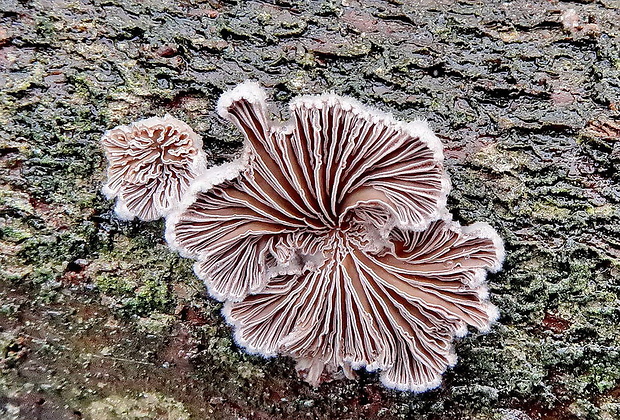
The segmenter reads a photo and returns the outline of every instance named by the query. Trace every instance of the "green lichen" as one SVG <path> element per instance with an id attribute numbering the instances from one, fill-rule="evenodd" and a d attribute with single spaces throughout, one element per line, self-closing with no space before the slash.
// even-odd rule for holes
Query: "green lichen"
<path id="1" fill-rule="evenodd" d="M 189 420 L 190 416 L 183 404 L 169 397 L 155 393 L 145 393 L 136 397 L 114 395 L 101 400 L 92 402 L 85 411 L 88 416 L 94 420 L 135 420 L 152 418 L 163 419 Z"/>

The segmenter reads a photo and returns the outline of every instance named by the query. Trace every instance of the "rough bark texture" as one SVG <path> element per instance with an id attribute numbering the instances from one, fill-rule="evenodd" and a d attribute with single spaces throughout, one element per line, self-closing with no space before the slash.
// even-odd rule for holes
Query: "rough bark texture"
<path id="1" fill-rule="evenodd" d="M 620 121 L 620 15 L 617 1 L 576 2 L 386 1 L 299 1 L 251 2 L 146 0 L 0 0 L 0 417 L 8 419 L 143 418 L 198 419 L 342 418 L 489 419 L 620 419 Z M 105 164 L 98 138 L 114 125 L 168 112 L 186 121 L 202 135 L 213 163 L 227 160 L 241 148 L 238 134 L 214 114 L 214 104 L 221 92 L 246 79 L 258 80 L 267 87 L 282 118 L 285 103 L 294 95 L 332 90 L 394 113 L 400 119 L 427 118 L 443 140 L 454 189 L 448 205 L 461 222 L 489 221 L 506 240 L 508 256 L 503 272 L 490 277 L 491 299 L 501 310 L 500 323 L 487 335 L 473 334 L 457 343 L 459 364 L 446 374 L 442 388 L 420 395 L 385 390 L 374 375 L 361 373 L 358 381 L 337 380 L 315 389 L 297 379 L 290 359 L 251 357 L 236 347 L 220 314 L 220 305 L 207 297 L 189 262 L 168 251 L 162 237 L 163 223 L 119 223 L 100 192 Z"/>

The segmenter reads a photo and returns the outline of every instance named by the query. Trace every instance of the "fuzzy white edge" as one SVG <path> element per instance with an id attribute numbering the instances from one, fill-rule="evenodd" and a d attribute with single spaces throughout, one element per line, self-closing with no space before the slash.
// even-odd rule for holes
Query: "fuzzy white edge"
<path id="1" fill-rule="evenodd" d="M 489 301 L 489 296 L 486 279 L 488 272 L 497 272 L 501 267 L 505 257 L 505 251 L 503 241 L 492 226 L 484 222 L 477 222 L 468 226 L 461 226 L 459 222 L 452 221 L 448 223 L 448 229 L 463 235 L 489 239 L 493 242 L 496 255 L 497 262 L 494 266 L 487 268 L 481 268 L 475 271 L 474 276 L 474 281 L 469 286 L 475 289 L 479 297 L 484 303 L 484 309 L 488 319 L 488 324 L 477 329 L 480 334 L 486 334 L 490 332 L 491 328 L 497 321 L 500 315 L 498 308 Z M 455 332 L 454 338 L 456 339 L 465 337 L 468 333 L 467 323 L 463 322 Z M 448 368 L 455 366 L 457 362 L 457 356 L 455 350 L 455 343 L 452 341 L 449 354 L 450 356 Z M 423 392 L 434 388 L 440 385 L 443 374 L 438 378 L 439 384 L 435 381 L 428 384 L 429 388 L 423 389 L 424 385 L 410 390 L 414 392 Z M 388 386 L 382 379 L 382 383 Z"/>
<path id="2" fill-rule="evenodd" d="M 402 131 L 413 137 L 418 137 L 433 153 L 435 161 L 442 164 L 444 159 L 443 150 L 443 145 L 440 140 L 431 129 L 427 121 L 423 119 L 419 119 L 409 122 L 398 120 L 391 113 L 385 112 L 364 104 L 357 100 L 347 96 L 342 96 L 331 92 L 329 93 L 314 95 L 304 95 L 293 98 L 290 102 L 289 107 L 292 111 L 298 107 L 304 107 L 321 109 L 325 106 L 333 106 L 338 104 L 346 111 L 351 111 L 370 122 L 376 124 L 380 123 L 385 125 L 392 126 L 398 131 Z"/>
<path id="3" fill-rule="evenodd" d="M 500 270 L 505 259 L 505 249 L 503 240 L 492 226 L 485 222 L 476 222 L 471 225 L 460 227 L 462 233 L 466 235 L 470 235 L 489 239 L 493 242 L 496 252 L 497 264 L 487 270 L 494 273 Z"/>
<path id="4" fill-rule="evenodd" d="M 267 100 L 266 92 L 262 88 L 257 82 L 247 80 L 232 89 L 223 93 L 217 102 L 216 109 L 219 115 L 224 118 L 230 120 L 229 112 L 228 110 L 232 105 L 234 103 L 244 99 L 253 104 L 258 104 L 265 105 Z"/>
<path id="5" fill-rule="evenodd" d="M 232 326 L 233 330 L 233 336 L 235 341 L 237 345 L 243 348 L 250 354 L 257 355 L 261 356 L 265 358 L 271 358 L 280 355 L 280 353 L 276 351 L 272 352 L 267 352 L 263 349 L 257 348 L 252 346 L 245 340 L 241 336 L 241 330 L 242 324 L 234 319 L 231 315 L 232 306 L 234 302 L 229 301 L 225 301 L 221 311 L 222 314 L 227 323 Z"/>
<path id="6" fill-rule="evenodd" d="M 492 326 L 499 318 L 500 314 L 498 308 L 489 301 L 489 294 L 486 280 L 489 272 L 494 273 L 501 269 L 505 256 L 505 250 L 503 241 L 494 228 L 485 222 L 477 222 L 467 226 L 462 226 L 457 222 L 452 221 L 449 225 L 449 229 L 466 236 L 470 236 L 489 239 L 493 242 L 496 256 L 496 264 L 490 267 L 478 269 L 475 273 L 474 284 L 469 285 L 476 289 L 479 298 L 485 302 L 485 311 L 489 320 L 487 324 L 483 327 L 478 328 L 479 333 L 485 334 L 490 332 Z M 467 333 L 467 326 L 463 325 L 463 330 L 457 331 L 456 337 L 464 337 Z"/>
<path id="7" fill-rule="evenodd" d="M 244 299 L 247 295 L 252 293 L 241 295 L 223 294 L 218 292 L 213 288 L 211 284 L 210 279 L 204 278 L 199 274 L 199 266 L 202 261 L 198 260 L 193 265 L 193 271 L 196 276 L 203 281 L 209 295 L 218 301 L 223 302 L 238 302 Z"/>
<path id="8" fill-rule="evenodd" d="M 186 258 L 197 259 L 195 255 L 185 251 L 177 242 L 174 227 L 178 222 L 183 212 L 192 204 L 196 201 L 197 194 L 201 192 L 207 191 L 217 185 L 235 178 L 246 168 L 247 157 L 245 155 L 240 158 L 230 162 L 207 169 L 191 183 L 182 200 L 175 209 L 166 216 L 166 221 L 165 238 L 170 248 Z"/>
<path id="9" fill-rule="evenodd" d="M 133 212 L 128 209 L 124 200 L 118 195 L 114 209 L 114 211 L 118 218 L 123 221 L 131 221 L 137 216 Z"/>
<path id="10" fill-rule="evenodd" d="M 399 391 L 417 393 L 421 393 L 437 388 L 441 385 L 442 381 L 442 375 L 437 376 L 431 381 L 425 383 L 419 384 L 404 384 L 392 381 L 387 378 L 387 372 L 382 372 L 379 377 L 382 384 L 388 388 L 394 389 Z"/>

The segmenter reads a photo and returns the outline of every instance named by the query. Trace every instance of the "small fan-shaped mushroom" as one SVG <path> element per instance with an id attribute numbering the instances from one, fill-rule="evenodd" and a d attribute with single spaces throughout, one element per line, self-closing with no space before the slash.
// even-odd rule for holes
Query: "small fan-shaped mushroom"
<path id="1" fill-rule="evenodd" d="M 103 190 L 108 198 L 117 198 L 116 212 L 122 219 L 131 219 L 137 216 L 141 220 L 150 221 L 166 215 L 177 206 L 193 180 L 205 170 L 207 160 L 202 148 L 202 140 L 187 124 L 167 114 L 164 118 L 154 117 L 135 122 L 127 126 L 119 126 L 106 132 L 101 140 L 109 164 L 107 170 L 108 180 Z"/>
<path id="2" fill-rule="evenodd" d="M 197 261 L 194 271 L 204 280 L 212 295 L 225 301 L 225 315 L 235 327 L 238 343 L 262 355 L 286 354 L 292 356 L 308 381 L 317 385 L 323 377 L 341 369 L 350 377 L 352 368 L 381 369 L 383 383 L 397 389 L 422 391 L 438 385 L 442 372 L 456 361 L 451 343 L 455 335 L 465 334 L 467 324 L 485 331 L 497 314 L 488 300 L 484 282 L 486 270 L 499 268 L 502 258 L 502 242 L 492 228 L 482 224 L 464 228 L 448 220 L 445 202 L 450 185 L 442 164 L 442 145 L 424 122 L 403 123 L 349 99 L 330 94 L 297 98 L 290 106 L 291 123 L 277 126 L 267 117 L 264 92 L 255 84 L 245 83 L 223 95 L 218 105 L 220 114 L 235 123 L 247 139 L 245 160 L 239 173 L 213 181 L 207 177 L 194 181 L 193 201 L 167 219 L 167 237 L 171 246 Z"/>

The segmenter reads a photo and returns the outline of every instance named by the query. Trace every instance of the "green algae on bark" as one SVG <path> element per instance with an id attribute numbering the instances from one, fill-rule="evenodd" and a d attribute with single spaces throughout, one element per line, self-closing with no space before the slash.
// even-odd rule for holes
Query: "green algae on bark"
<path id="1" fill-rule="evenodd" d="M 334 2 L 122 1 L 0 0 L 0 418 L 105 418 L 118 414 L 114 401 L 123 401 L 124 416 L 171 412 L 187 418 L 340 418 L 617 419 L 620 390 L 620 206 L 619 167 L 620 30 L 617 5 L 608 0 L 591 3 L 535 2 Z M 241 138 L 214 114 L 215 99 L 226 89 L 248 78 L 260 81 L 280 106 L 276 113 L 286 118 L 282 105 L 295 95 L 333 90 L 394 113 L 399 119 L 427 118 L 446 146 L 447 166 L 454 185 L 448 206 L 464 224 L 487 219 L 507 241 L 508 256 L 503 272 L 490 278 L 492 301 L 501 309 L 500 323 L 487 335 L 473 335 L 458 342 L 459 364 L 447 374 L 442 388 L 419 396 L 382 390 L 373 374 L 361 374 L 358 381 L 337 380 L 314 389 L 296 380 L 291 361 L 250 356 L 236 347 L 219 313 L 220 305 L 206 297 L 189 264 L 165 249 L 161 223 L 118 222 L 100 191 L 105 159 L 97 141 L 106 128 L 166 112 L 188 122 L 204 138 L 206 151 L 216 163 L 228 160 L 238 152 Z M 560 16 L 571 7 L 583 21 L 598 25 L 598 33 L 575 33 L 563 27 Z"/>

